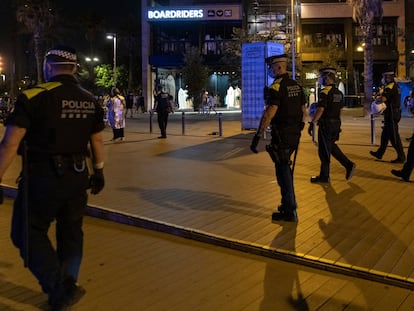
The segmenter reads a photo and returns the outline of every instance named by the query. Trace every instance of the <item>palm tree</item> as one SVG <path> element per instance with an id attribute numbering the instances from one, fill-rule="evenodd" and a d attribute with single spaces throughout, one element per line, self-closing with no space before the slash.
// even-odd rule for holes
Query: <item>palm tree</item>
<path id="1" fill-rule="evenodd" d="M 48 37 L 48 35 L 51 31 L 54 24 L 57 19 L 55 10 L 53 10 L 49 0 L 28 0 L 20 2 L 22 3 L 17 6 L 16 16 L 17 21 L 23 24 L 29 32 L 33 35 L 34 53 L 36 61 L 37 77 L 37 83 L 42 83 L 42 66 L 45 44 L 44 44 Z"/>
<path id="2" fill-rule="evenodd" d="M 376 19 L 381 19 L 383 14 L 382 0 L 348 0 L 349 4 L 353 6 L 353 20 L 359 24 L 363 36 L 364 44 L 364 93 L 365 99 L 364 104 L 366 112 L 370 111 L 370 106 L 372 99 L 373 75 L 373 48 L 372 44 L 374 24 Z"/>

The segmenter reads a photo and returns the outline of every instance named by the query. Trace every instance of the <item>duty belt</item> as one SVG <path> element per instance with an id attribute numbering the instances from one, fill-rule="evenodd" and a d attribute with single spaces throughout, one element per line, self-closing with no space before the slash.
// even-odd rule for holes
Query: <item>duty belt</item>
<path id="1" fill-rule="evenodd" d="M 83 172 L 86 168 L 85 155 L 81 154 L 57 154 L 35 153 L 29 153 L 28 158 L 29 165 L 51 165 L 56 171 L 61 176 L 66 168 L 73 168 L 74 171 L 79 172 Z"/>

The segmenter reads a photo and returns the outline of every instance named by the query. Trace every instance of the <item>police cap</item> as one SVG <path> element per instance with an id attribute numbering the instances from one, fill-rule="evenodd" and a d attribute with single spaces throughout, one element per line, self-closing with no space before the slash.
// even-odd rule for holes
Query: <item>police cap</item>
<path id="1" fill-rule="evenodd" d="M 394 76 L 395 74 L 394 70 L 391 68 L 389 68 L 385 70 L 382 74 L 384 76 Z"/>
<path id="2" fill-rule="evenodd" d="M 276 55 L 270 56 L 265 59 L 265 61 L 269 66 L 275 63 L 280 62 L 287 62 L 287 54 L 279 54 L 281 55 Z"/>
<path id="3" fill-rule="evenodd" d="M 319 71 L 321 75 L 333 74 L 336 75 L 336 68 L 330 67 L 324 67 L 326 68 L 321 68 Z"/>
<path id="4" fill-rule="evenodd" d="M 58 63 L 63 64 L 77 64 L 77 59 L 76 50 L 70 47 L 62 45 L 58 45 L 50 49 L 46 52 L 45 58 L 50 62 Z"/>

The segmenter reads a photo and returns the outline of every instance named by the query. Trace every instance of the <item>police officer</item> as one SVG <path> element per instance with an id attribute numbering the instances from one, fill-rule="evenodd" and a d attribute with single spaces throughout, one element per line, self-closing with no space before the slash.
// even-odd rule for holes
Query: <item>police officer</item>
<path id="1" fill-rule="evenodd" d="M 330 181 L 330 165 L 331 155 L 341 163 L 346 169 L 345 177 L 347 181 L 353 176 L 356 166 L 351 160 L 349 160 L 336 143 L 339 139 L 341 128 L 341 123 L 340 114 L 344 104 L 342 92 L 335 86 L 336 68 L 324 68 L 320 70 L 320 84 L 324 87 L 320 92 L 316 110 L 312 120 L 309 125 L 308 132 L 312 137 L 315 123 L 319 125 L 318 135 L 318 153 L 321 163 L 319 175 L 311 177 L 310 181 L 313 183 L 326 183 Z"/>
<path id="2" fill-rule="evenodd" d="M 414 168 L 414 133 L 410 139 L 410 143 L 408 147 L 407 156 L 406 162 L 404 164 L 401 170 L 392 169 L 391 172 L 394 176 L 401 178 L 405 181 L 408 182 L 410 181 L 410 176 Z"/>
<path id="3" fill-rule="evenodd" d="M 387 107 L 384 111 L 383 129 L 381 135 L 381 140 L 379 148 L 375 151 L 370 151 L 371 155 L 378 159 L 382 159 L 384 153 L 385 153 L 389 140 L 397 153 L 397 158 L 391 161 L 391 163 L 404 163 L 405 159 L 405 156 L 399 132 L 398 124 L 401 118 L 400 95 L 400 89 L 394 78 L 394 71 L 390 70 L 383 73 L 383 77 L 382 81 L 385 87 L 381 95 L 381 101 L 385 103 Z"/>
<path id="4" fill-rule="evenodd" d="M 47 82 L 22 92 L 16 101 L 14 110 L 6 121 L 6 130 L 0 145 L 0 177 L 2 177 L 19 149 L 27 157 L 23 162 L 27 170 L 21 176 L 18 187 L 18 192 L 14 205 L 11 236 L 14 244 L 20 251 L 21 256 L 26 259 L 28 267 L 38 280 L 44 292 L 48 294 L 48 302 L 53 310 L 62 310 L 75 303 L 85 294 L 85 290 L 77 284 L 78 274 L 82 259 L 83 243 L 82 221 L 87 201 L 87 188 L 91 187 L 91 194 L 98 194 L 104 187 L 103 165 L 103 145 L 102 130 L 104 129 L 103 110 L 92 94 L 81 88 L 74 76 L 77 66 L 77 56 L 74 49 L 63 46 L 57 46 L 46 53 L 43 65 L 44 78 Z M 48 237 L 49 225 L 56 219 L 56 250 L 52 245 Z M 90 177 L 85 162 L 90 142 L 94 172 Z M 22 191 L 28 189 L 27 194 Z"/>
<path id="5" fill-rule="evenodd" d="M 275 167 L 276 177 L 281 193 L 281 203 L 276 212 L 272 213 L 272 220 L 278 221 L 280 220 L 296 222 L 298 220 L 296 211 L 297 205 L 294 189 L 293 178 L 293 167 L 291 159 L 292 154 L 297 150 L 306 115 L 305 101 L 305 95 L 301 86 L 295 81 L 290 78 L 286 70 L 287 55 L 285 54 L 268 57 L 266 61 L 271 70 L 271 73 L 275 78 L 273 82 L 269 87 L 265 87 L 265 108 L 261 118 L 260 123 L 251 143 L 250 147 L 253 152 L 257 153 L 257 145 L 266 128 L 271 124 L 272 130 L 271 134 L 272 138 L 271 143 L 266 148 L 274 163 Z"/>

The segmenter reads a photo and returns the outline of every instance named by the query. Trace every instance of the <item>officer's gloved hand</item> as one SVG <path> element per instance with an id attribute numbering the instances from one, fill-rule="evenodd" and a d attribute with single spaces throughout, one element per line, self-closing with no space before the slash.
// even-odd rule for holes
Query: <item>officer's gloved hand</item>
<path id="1" fill-rule="evenodd" d="M 4 198 L 3 186 L 0 185 L 0 204 L 3 204 Z"/>
<path id="2" fill-rule="evenodd" d="M 309 122 L 308 133 L 310 136 L 313 136 L 314 127 L 314 123 L 313 122 Z"/>
<path id="3" fill-rule="evenodd" d="M 94 172 L 94 174 L 90 176 L 90 181 L 91 194 L 98 194 L 104 188 L 105 182 L 103 173 L 103 169 L 95 169 Z"/>
<path id="4" fill-rule="evenodd" d="M 261 137 L 257 134 L 255 134 L 253 138 L 251 143 L 250 148 L 253 153 L 258 153 L 257 146 L 259 142 L 260 138 Z"/>

